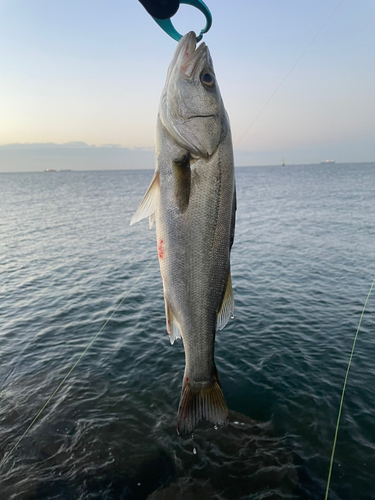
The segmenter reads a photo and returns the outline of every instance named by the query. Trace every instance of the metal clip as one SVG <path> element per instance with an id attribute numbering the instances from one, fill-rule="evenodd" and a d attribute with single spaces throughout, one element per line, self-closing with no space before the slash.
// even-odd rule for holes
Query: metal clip
<path id="1" fill-rule="evenodd" d="M 210 12 L 208 8 L 202 0 L 180 0 L 180 4 L 186 4 L 191 5 L 195 7 L 201 11 L 204 15 L 206 19 L 206 24 L 205 28 L 201 30 L 199 35 L 195 38 L 197 43 L 203 38 L 203 34 L 207 33 L 210 28 L 212 24 L 212 17 Z M 178 41 L 183 37 L 177 31 L 172 24 L 171 19 L 161 19 L 153 18 L 160 27 L 170 36 L 175 40 Z"/>

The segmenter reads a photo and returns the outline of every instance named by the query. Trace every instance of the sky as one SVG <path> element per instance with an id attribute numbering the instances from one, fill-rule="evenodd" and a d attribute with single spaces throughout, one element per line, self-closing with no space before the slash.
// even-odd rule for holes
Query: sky
<path id="1" fill-rule="evenodd" d="M 51 169 L 55 161 L 59 169 L 66 162 L 75 168 L 153 168 L 153 148 L 158 105 L 168 66 L 176 44 L 152 19 L 137 0 L 31 0 L 0 0 L 0 171 L 35 170 L 48 164 Z M 348 0 L 206 0 L 213 17 L 212 29 L 203 37 L 210 50 L 224 103 L 230 118 L 237 166 L 279 164 L 316 163 L 328 159 L 344 162 L 375 162 L 375 2 L 371 0 L 356 2 Z M 190 6 L 182 5 L 172 21 L 182 34 L 191 30 L 200 31 L 205 22 L 202 13 Z"/>

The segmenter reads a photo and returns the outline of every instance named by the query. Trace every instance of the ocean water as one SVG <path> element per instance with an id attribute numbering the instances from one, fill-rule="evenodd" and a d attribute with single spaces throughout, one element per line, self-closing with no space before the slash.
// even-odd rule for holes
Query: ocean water
<path id="1" fill-rule="evenodd" d="M 217 336 L 215 356 L 226 400 L 231 411 L 229 427 L 217 430 L 206 424 L 195 430 L 193 438 L 181 439 L 174 430 L 184 367 L 184 354 L 181 340 L 171 346 L 165 328 L 162 286 L 156 255 L 155 233 L 145 220 L 131 227 L 129 223 L 152 177 L 152 171 L 121 171 L 0 174 L 0 460 L 8 453 L 87 346 L 118 306 L 117 311 L 0 470 L 0 500 L 243 499 L 323 499 L 340 398 L 351 347 L 364 303 L 375 274 L 375 164 L 340 164 L 236 169 L 238 200 L 235 241 L 232 251 L 232 277 L 235 299 L 235 316 Z M 375 290 L 366 307 L 349 376 L 332 475 L 331 500 L 375 500 Z"/>

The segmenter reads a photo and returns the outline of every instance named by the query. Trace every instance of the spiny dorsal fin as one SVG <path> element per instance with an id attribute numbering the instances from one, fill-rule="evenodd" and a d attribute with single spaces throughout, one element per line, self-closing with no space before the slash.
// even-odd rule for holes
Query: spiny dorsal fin
<path id="1" fill-rule="evenodd" d="M 172 345 L 177 338 L 181 338 L 181 330 L 180 326 L 173 313 L 166 299 L 165 299 L 166 321 L 166 325 L 168 334 L 170 338 L 170 341 Z"/>
<path id="2" fill-rule="evenodd" d="M 217 330 L 222 330 L 229 320 L 233 315 L 234 307 L 234 300 L 232 287 L 231 282 L 231 275 L 229 272 L 228 278 L 227 285 L 222 304 L 218 314 L 217 321 L 217 327 L 216 325 Z"/>
<path id="3" fill-rule="evenodd" d="M 158 198 L 160 193 L 159 174 L 158 172 L 155 172 L 154 176 L 146 193 L 136 212 L 135 213 L 132 218 L 130 224 L 131 225 L 149 216 L 150 216 L 150 220 L 149 224 L 151 229 L 153 222 L 153 218 L 151 218 L 155 211 Z"/>

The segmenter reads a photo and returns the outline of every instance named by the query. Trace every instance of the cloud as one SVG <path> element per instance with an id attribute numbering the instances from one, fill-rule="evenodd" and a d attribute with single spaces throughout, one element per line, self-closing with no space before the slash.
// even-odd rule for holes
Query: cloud
<path id="1" fill-rule="evenodd" d="M 155 154 L 153 148 L 126 148 L 117 144 L 89 145 L 84 142 L 77 141 L 61 144 L 51 143 L 9 144 L 0 146 L 0 172 L 12 172 L 43 171 L 47 169 L 63 170 L 67 169 L 76 170 L 107 170 L 130 169 L 154 169 L 155 163 Z M 372 137 L 362 137 L 359 139 L 343 142 L 310 145 L 303 148 L 293 148 L 281 150 L 259 151 L 253 151 L 235 150 L 235 166 L 242 166 L 281 165 L 284 159 L 286 164 L 315 164 L 328 159 L 334 159 L 337 163 L 354 162 L 373 162 L 375 158 L 375 143 Z"/>
<path id="2" fill-rule="evenodd" d="M 90 146 L 84 142 L 77 141 L 73 142 L 70 142 L 62 144 L 52 143 L 17 143 L 2 145 L 0 145 L 0 150 L 21 150 L 34 149 L 32 150 L 39 149 L 73 149 L 84 148 L 97 147 L 95 146 Z"/>
<path id="3" fill-rule="evenodd" d="M 125 148 L 115 144 L 108 144 L 100 146 L 91 146 L 83 142 L 70 142 L 62 144 L 51 143 L 11 144 L 0 146 L 0 172 L 44 171 L 45 169 L 100 170 L 133 169 L 154 169 L 154 150 L 150 148 Z"/>
<path id="4" fill-rule="evenodd" d="M 309 144 L 304 147 L 279 149 L 259 151 L 255 151 L 235 150 L 235 166 L 246 166 L 277 165 L 281 165 L 284 159 L 286 164 L 316 164 L 327 159 L 332 159 L 339 163 L 372 163 L 375 159 L 375 142 L 372 136 L 362 136 L 359 138 L 333 141 L 322 143 Z"/>

